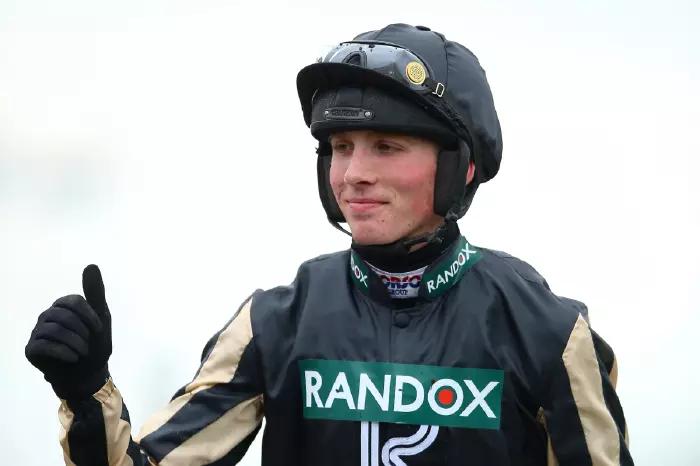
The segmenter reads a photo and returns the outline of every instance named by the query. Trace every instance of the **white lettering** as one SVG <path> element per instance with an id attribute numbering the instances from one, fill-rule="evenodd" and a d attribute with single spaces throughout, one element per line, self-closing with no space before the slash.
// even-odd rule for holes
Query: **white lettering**
<path id="1" fill-rule="evenodd" d="M 437 282 L 437 287 L 438 287 L 442 284 L 443 286 L 446 282 L 442 275 L 438 275 Z"/>
<path id="2" fill-rule="evenodd" d="M 389 407 L 390 390 L 391 382 L 391 375 L 384 375 L 384 383 L 381 395 L 377 388 L 366 373 L 361 373 L 359 383 L 359 392 L 357 409 L 364 410 L 368 390 L 383 412 L 384 411 L 388 411 Z"/>
<path id="3" fill-rule="evenodd" d="M 395 382 L 394 411 L 399 412 L 412 412 L 418 410 L 424 401 L 424 390 L 422 384 L 416 379 L 410 376 L 396 375 Z M 416 391 L 416 399 L 410 403 L 404 404 L 403 401 L 404 390 L 403 389 L 405 384 L 413 386 Z"/>
<path id="4" fill-rule="evenodd" d="M 349 409 L 356 410 L 355 405 L 346 376 L 344 372 L 340 372 L 336 378 L 325 404 L 325 408 L 331 408 L 335 399 L 341 399 L 346 401 Z"/>
<path id="5" fill-rule="evenodd" d="M 452 278 L 454 274 L 455 273 L 451 270 L 446 270 L 444 271 L 445 281 L 449 281 L 448 276 L 449 274 L 449 278 Z"/>
<path id="6" fill-rule="evenodd" d="M 473 250 L 469 250 L 468 245 L 460 251 L 457 257 L 449 267 L 449 268 L 442 271 L 437 277 L 437 281 L 430 280 L 427 284 L 429 293 L 436 290 L 442 285 L 446 285 L 459 272 L 460 268 L 464 266 L 470 257 L 470 253 L 476 253 L 477 251 Z"/>
<path id="7" fill-rule="evenodd" d="M 363 284 L 367 287 L 368 287 L 367 278 L 368 280 L 368 275 L 364 274 L 356 264 L 355 263 L 354 258 L 351 254 L 351 269 L 356 278 L 357 279 Z"/>
<path id="8" fill-rule="evenodd" d="M 471 250 L 469 249 L 469 245 L 468 243 L 462 251 L 466 254 L 466 259 L 469 260 L 471 254 L 478 252 L 475 250 Z"/>
<path id="9" fill-rule="evenodd" d="M 305 371 L 305 380 L 306 402 L 306 407 L 311 407 L 312 403 L 312 397 L 316 404 L 316 407 L 322 408 L 323 405 L 319 396 L 319 391 L 321 387 L 322 383 L 322 378 L 319 372 L 315 371 Z"/>
<path id="10" fill-rule="evenodd" d="M 475 398 L 465 409 L 459 416 L 469 416 L 477 406 L 480 406 L 489 418 L 496 418 L 494 413 L 485 401 L 485 397 L 497 386 L 499 382 L 493 381 L 488 383 L 486 387 L 480 392 L 471 380 L 464 380 L 465 384 Z"/>
<path id="11" fill-rule="evenodd" d="M 463 400 L 463 392 L 460 386 L 456 381 L 449 379 L 440 379 L 432 385 L 428 393 L 428 403 L 433 411 L 440 415 L 447 416 L 454 414 L 461 407 Z M 439 405 L 435 399 L 438 392 L 442 387 L 450 387 L 454 392 L 456 398 L 450 407 L 443 407 Z"/>

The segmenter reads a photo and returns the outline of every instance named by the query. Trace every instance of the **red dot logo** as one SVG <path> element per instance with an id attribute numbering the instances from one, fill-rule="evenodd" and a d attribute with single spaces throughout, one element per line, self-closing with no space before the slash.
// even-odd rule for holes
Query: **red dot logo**
<path id="1" fill-rule="evenodd" d="M 438 391 L 438 400 L 440 404 L 445 405 L 449 405 L 453 403 L 454 401 L 455 396 L 453 391 L 447 388 L 444 388 Z"/>

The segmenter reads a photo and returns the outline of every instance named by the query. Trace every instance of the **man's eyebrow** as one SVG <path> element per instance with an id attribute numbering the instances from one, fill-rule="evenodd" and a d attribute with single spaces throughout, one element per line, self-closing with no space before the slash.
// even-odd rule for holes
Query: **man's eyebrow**
<path id="1" fill-rule="evenodd" d="M 387 133 L 377 137 L 377 140 L 381 141 L 382 140 L 388 140 L 391 142 L 407 144 L 414 140 L 410 136 L 399 134 L 395 134 Z"/>

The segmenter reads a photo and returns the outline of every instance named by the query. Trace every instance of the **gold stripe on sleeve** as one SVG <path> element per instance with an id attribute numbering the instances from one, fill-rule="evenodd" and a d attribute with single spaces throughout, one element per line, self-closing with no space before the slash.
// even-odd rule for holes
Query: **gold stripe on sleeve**
<path id="1" fill-rule="evenodd" d="M 591 333 L 586 321 L 579 315 L 570 336 L 562 357 L 570 382 L 571 389 L 583 429 L 586 445 L 592 461 L 592 466 L 619 466 L 620 450 L 619 434 L 615 423 L 605 404 L 599 367 Z"/>
<path id="2" fill-rule="evenodd" d="M 552 445 L 551 438 L 548 433 L 547 438 L 547 466 L 559 466 L 558 460 L 557 459 L 554 453 Z"/>
<path id="3" fill-rule="evenodd" d="M 76 466 L 74 462 L 70 458 L 70 450 L 68 440 L 68 433 L 73 422 L 74 418 L 74 414 L 65 400 L 61 400 L 61 402 L 58 413 L 61 426 L 59 434 L 59 442 L 63 451 L 65 466 Z"/>
<path id="4" fill-rule="evenodd" d="M 546 420 L 544 414 L 544 408 L 540 407 L 537 414 L 536 419 L 543 427 L 547 435 L 547 466 L 560 466 L 553 450 L 551 438 L 546 424 Z"/>
<path id="5" fill-rule="evenodd" d="M 105 424 L 105 430 L 108 460 L 110 466 L 133 466 L 133 461 L 127 453 L 128 446 L 131 439 L 131 427 L 129 423 L 121 419 L 123 403 L 122 395 L 116 387 L 110 377 L 106 385 L 92 396 L 101 403 L 102 414 Z"/>
<path id="6" fill-rule="evenodd" d="M 613 360 L 613 364 L 609 375 L 613 388 L 616 388 L 617 384 L 618 376 L 618 369 L 617 360 L 615 357 Z"/>
<path id="7" fill-rule="evenodd" d="M 185 464 L 198 465 L 209 464 L 221 458 L 250 434 L 262 421 L 263 414 L 262 403 L 262 394 L 237 405 L 211 424 L 190 438 L 172 451 L 160 462 L 158 466 L 177 466 Z"/>
<path id="8" fill-rule="evenodd" d="M 187 385 L 184 393 L 172 401 L 163 409 L 151 416 L 142 427 L 135 440 L 138 444 L 145 437 L 158 429 L 168 422 L 182 407 L 186 405 L 196 393 L 218 384 L 229 382 L 233 377 L 237 369 L 242 353 L 252 338 L 252 326 L 250 317 L 251 299 L 241 309 L 239 313 L 220 334 L 209 356 L 192 382 Z"/>

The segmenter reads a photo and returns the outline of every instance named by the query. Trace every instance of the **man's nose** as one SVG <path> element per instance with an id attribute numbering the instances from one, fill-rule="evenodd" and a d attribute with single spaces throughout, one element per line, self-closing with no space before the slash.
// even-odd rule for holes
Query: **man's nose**
<path id="1" fill-rule="evenodd" d="M 344 177 L 345 184 L 371 184 L 375 183 L 377 178 L 372 155 L 370 149 L 356 146 L 353 151 L 346 169 Z"/>

